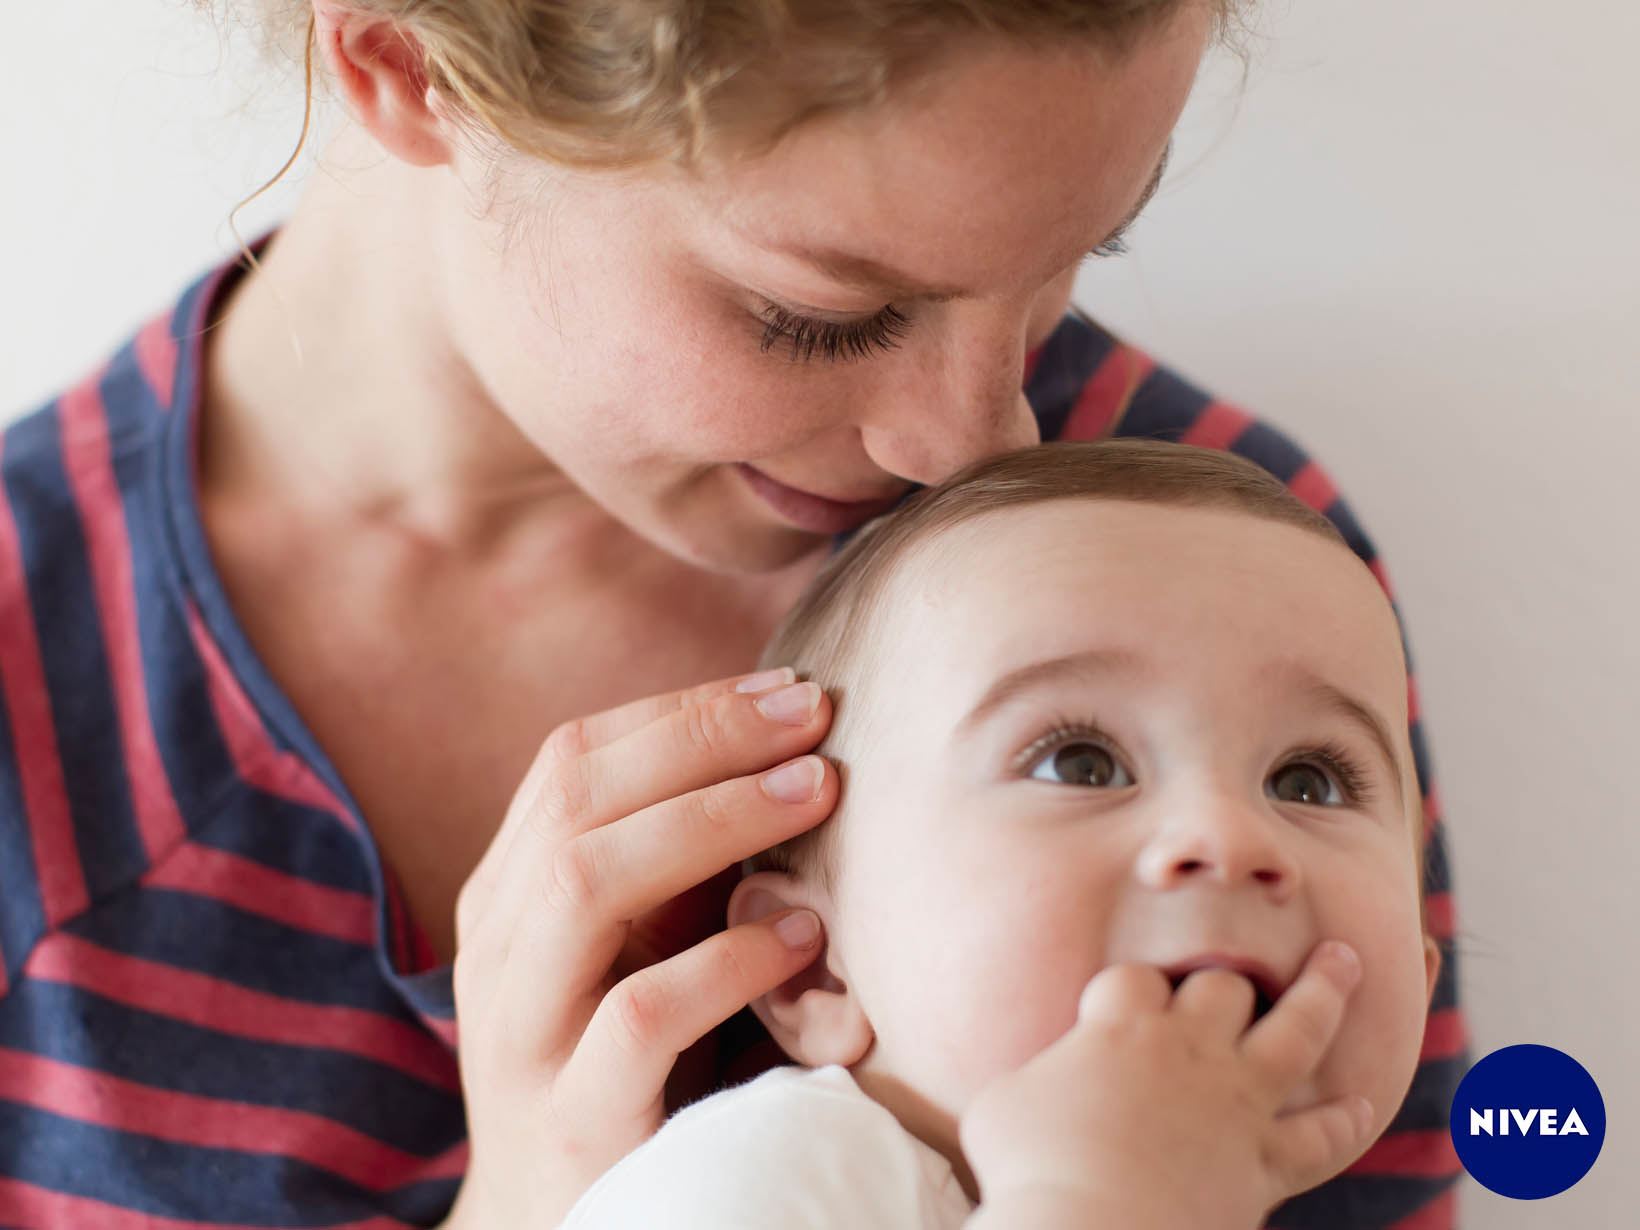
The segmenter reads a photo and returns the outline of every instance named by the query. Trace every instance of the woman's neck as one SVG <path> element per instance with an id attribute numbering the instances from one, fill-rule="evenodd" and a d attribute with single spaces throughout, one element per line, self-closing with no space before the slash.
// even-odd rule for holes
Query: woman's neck
<path id="1" fill-rule="evenodd" d="M 439 293 L 437 225 L 453 206 L 444 196 L 462 191 L 447 168 L 416 169 L 384 155 L 356 130 L 347 130 L 326 150 L 325 171 L 312 176 L 295 211 L 226 302 L 207 345 L 206 400 L 210 412 L 202 426 L 201 481 L 218 490 L 279 492 L 280 502 L 328 520 L 342 518 L 398 527 L 425 541 L 471 554 L 542 518 L 608 528 L 609 517 L 523 435 L 490 398 L 455 346 Z"/>

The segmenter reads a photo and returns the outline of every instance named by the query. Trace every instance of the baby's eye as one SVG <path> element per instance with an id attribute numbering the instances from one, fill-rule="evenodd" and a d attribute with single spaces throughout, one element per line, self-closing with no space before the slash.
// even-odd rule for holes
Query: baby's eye
<path id="1" fill-rule="evenodd" d="M 1326 770 L 1309 762 L 1295 762 L 1282 767 L 1269 777 L 1266 788 L 1269 796 L 1280 801 L 1321 806 L 1336 806 L 1344 804 L 1347 800 L 1343 791 Z"/>
<path id="2" fill-rule="evenodd" d="M 1107 788 L 1117 788 L 1133 785 L 1132 778 L 1110 751 L 1101 745 L 1083 740 L 1075 740 L 1061 745 L 1040 760 L 1030 776 L 1037 780 L 1059 781 L 1065 784 Z M 1055 776 L 1043 776 L 1043 767 L 1049 768 Z"/>

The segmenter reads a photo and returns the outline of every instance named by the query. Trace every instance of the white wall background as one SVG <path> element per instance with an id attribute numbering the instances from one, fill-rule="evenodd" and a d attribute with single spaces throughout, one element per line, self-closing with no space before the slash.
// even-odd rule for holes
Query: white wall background
<path id="1" fill-rule="evenodd" d="M 1581 1185 L 1545 1203 L 1515 1203 L 1466 1184 L 1463 1224 L 1472 1230 L 1632 1226 L 1640 1198 L 1637 1152 L 1640 893 L 1640 815 L 1633 775 L 1640 766 L 1640 641 L 1631 625 L 1640 605 L 1640 521 L 1631 502 L 1640 460 L 1640 287 L 1640 101 L 1631 60 L 1640 40 L 1640 7 L 1621 0 L 1288 1 L 1265 8 L 1246 88 L 1234 61 L 1213 63 L 1182 126 L 1171 179 L 1135 232 L 1132 257 L 1091 267 L 1078 295 L 1101 318 L 1212 389 L 1285 425 L 1329 466 L 1387 556 L 1412 631 L 1454 848 L 1464 989 L 1478 1054 L 1523 1040 L 1554 1045 L 1582 1060 L 1603 1088 L 1611 1123 L 1603 1156 Z M 30 408 L 88 368 L 203 269 L 235 250 L 227 213 L 285 162 L 301 126 L 300 83 L 258 67 L 243 35 L 226 38 L 183 0 L 78 0 L 74 5 L 30 5 L 12 17 L 9 61 L 0 89 L 0 415 Z M 299 175 L 238 215 L 247 239 L 288 209 Z"/>

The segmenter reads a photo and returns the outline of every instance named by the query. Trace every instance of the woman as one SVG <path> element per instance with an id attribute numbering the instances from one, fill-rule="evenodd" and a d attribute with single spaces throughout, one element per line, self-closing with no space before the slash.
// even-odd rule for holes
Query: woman
<path id="1" fill-rule="evenodd" d="M 820 742 L 830 703 L 782 709 L 781 678 L 734 688 L 836 537 L 972 459 L 1042 438 L 1153 435 L 1233 448 L 1268 466 L 1372 552 L 1325 477 L 1293 446 L 1066 312 L 1074 271 L 1087 253 L 1110 254 L 1160 179 L 1171 129 L 1224 7 L 1206 0 L 908 0 L 907 4 L 322 0 L 265 0 L 265 21 L 295 23 L 353 118 L 287 224 L 258 244 L 256 270 L 217 269 L 89 379 L 6 434 L 1 544 L 6 772 L 0 783 L 0 1223 L 549 1226 L 595 1176 L 655 1128 L 672 1093 L 699 1089 L 707 1056 L 678 1054 L 820 950 L 813 917 L 791 913 L 718 934 L 723 869 L 821 820 L 837 797 L 834 765 L 817 782 L 764 776 Z M 1349 1173 L 1277 1210 L 1272 1226 L 1445 1228 L 1452 1220 L 1444 1112 L 1462 1064 L 1462 1026 L 1449 973 L 1400 1128 Z M 1431 831 L 1432 926 L 1446 900 L 1439 828 Z"/>

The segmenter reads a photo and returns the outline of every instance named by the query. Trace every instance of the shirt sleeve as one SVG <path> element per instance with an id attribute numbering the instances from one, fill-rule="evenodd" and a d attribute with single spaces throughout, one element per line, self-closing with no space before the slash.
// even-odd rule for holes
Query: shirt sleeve
<path id="1" fill-rule="evenodd" d="M 783 1074 L 772 1083 L 765 1078 L 700 1102 L 672 1117 L 655 1136 L 607 1172 L 571 1211 L 559 1230 L 837 1230 L 942 1230 L 960 1225 L 969 1211 L 952 1178 L 942 1192 L 927 1163 L 923 1146 L 909 1137 L 888 1112 L 856 1091 L 835 1090 L 813 1080 L 817 1073 Z"/>

